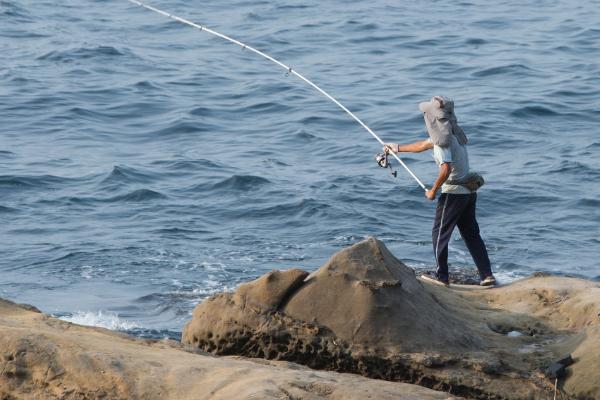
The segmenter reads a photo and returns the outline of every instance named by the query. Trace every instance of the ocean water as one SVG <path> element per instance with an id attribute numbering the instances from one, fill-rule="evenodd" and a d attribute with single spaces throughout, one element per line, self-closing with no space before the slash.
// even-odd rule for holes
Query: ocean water
<path id="1" fill-rule="evenodd" d="M 426 200 L 420 187 L 399 166 L 397 179 L 376 165 L 373 156 L 381 148 L 370 135 L 332 103 L 282 69 L 238 47 L 124 1 L 0 1 L 0 297 L 33 304 L 45 311 L 72 321 L 153 336 L 177 336 L 196 303 L 212 293 L 229 290 L 272 269 L 299 267 L 313 271 L 334 252 L 373 234 L 384 241 L 396 256 L 417 269 L 434 265 L 430 234 L 435 204 Z M 600 1 L 338 1 L 209 1 L 153 0 L 150 4 L 239 39 L 282 60 L 330 92 L 387 141 L 407 143 L 427 137 L 417 103 L 439 93 L 454 97 L 460 122 L 470 138 L 470 164 L 487 178 L 478 200 L 478 218 L 497 276 L 507 281 L 541 271 L 600 279 Z M 437 174 L 430 154 L 406 155 L 405 162 L 429 185 Z M 457 233 L 450 245 L 451 270 L 474 270 L 474 265 Z"/>

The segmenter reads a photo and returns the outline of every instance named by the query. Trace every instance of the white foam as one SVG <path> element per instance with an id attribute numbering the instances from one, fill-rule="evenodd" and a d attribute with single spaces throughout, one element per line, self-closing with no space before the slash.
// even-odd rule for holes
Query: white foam
<path id="1" fill-rule="evenodd" d="M 92 279 L 92 275 L 94 268 L 94 267 L 89 265 L 85 265 L 81 267 L 81 271 L 80 276 L 84 278 L 85 279 Z"/>
<path id="2" fill-rule="evenodd" d="M 102 311 L 90 312 L 92 311 L 84 312 L 80 311 L 68 316 L 60 317 L 61 320 L 81 325 L 100 327 L 112 330 L 128 330 L 141 327 L 138 324 L 128 321 L 120 319 L 117 313 Z"/>

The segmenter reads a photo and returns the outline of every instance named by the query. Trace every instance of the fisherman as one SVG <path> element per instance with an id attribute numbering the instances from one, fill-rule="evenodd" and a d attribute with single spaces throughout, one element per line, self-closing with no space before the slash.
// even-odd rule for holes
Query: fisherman
<path id="1" fill-rule="evenodd" d="M 425 195 L 430 201 L 435 199 L 437 191 L 441 188 L 441 194 L 438 200 L 432 234 L 432 239 L 437 268 L 433 276 L 424 275 L 423 278 L 438 284 L 449 285 L 448 259 L 448 244 L 455 226 L 458 226 L 461 235 L 477 267 L 480 277 L 480 286 L 495 286 L 496 281 L 492 273 L 488 254 L 484 243 L 480 235 L 479 228 L 476 218 L 476 191 L 483 183 L 483 179 L 479 174 L 470 172 L 466 145 L 468 140 L 464 132 L 458 124 L 454 111 L 454 103 L 450 98 L 435 95 L 430 101 L 419 103 L 419 109 L 423 114 L 429 139 L 409 144 L 384 143 L 384 152 L 406 152 L 417 153 L 432 149 L 434 159 L 439 167 L 439 174 L 431 189 L 426 191 Z"/>

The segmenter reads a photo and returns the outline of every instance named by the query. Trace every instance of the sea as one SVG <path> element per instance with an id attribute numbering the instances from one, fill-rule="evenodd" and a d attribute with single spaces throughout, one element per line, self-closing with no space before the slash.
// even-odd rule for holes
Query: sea
<path id="1" fill-rule="evenodd" d="M 372 235 L 380 239 L 401 261 L 418 270 L 434 268 L 431 229 L 436 206 L 406 170 L 391 160 L 398 177 L 379 167 L 374 158 L 382 146 L 342 109 L 286 70 L 243 48 L 124 0 L 0 0 L 0 297 L 34 305 L 49 314 L 78 323 L 122 330 L 141 336 L 178 338 L 195 305 L 212 294 L 230 290 L 273 269 L 301 268 L 313 272 L 334 253 Z M 540 272 L 600 280 L 600 1 L 556 0 L 509 1 L 272 0 L 148 0 L 150 5 L 225 34 L 273 56 L 316 83 L 354 113 L 386 142 L 409 143 L 427 138 L 418 103 L 438 94 L 453 97 L 459 122 L 469 136 L 470 166 L 484 176 L 487 184 L 478 192 L 478 221 L 497 277 L 505 283 Z M 404 154 L 402 160 L 429 187 L 438 173 L 430 153 Z M 457 231 L 450 243 L 451 271 L 476 271 L 472 260 Z"/>

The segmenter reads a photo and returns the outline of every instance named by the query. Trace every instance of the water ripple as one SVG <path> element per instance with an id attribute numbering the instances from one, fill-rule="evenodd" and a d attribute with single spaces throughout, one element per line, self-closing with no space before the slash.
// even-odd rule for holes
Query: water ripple
<path id="1" fill-rule="evenodd" d="M 421 189 L 396 161 L 397 179 L 376 165 L 373 157 L 382 147 L 348 115 L 296 77 L 243 49 L 125 2 L 64 2 L 0 0 L 0 113 L 3 127 L 0 136 L 0 237 L 0 294 L 19 301 L 41 305 L 63 316 L 117 315 L 125 321 L 136 321 L 138 335 L 171 335 L 181 329 L 196 301 L 274 269 L 297 267 L 313 270 L 337 250 L 371 234 L 384 239 L 394 253 L 414 266 L 432 267 L 431 226 L 436 204 L 426 200 Z M 495 272 L 511 279 L 539 270 L 597 277 L 600 146 L 598 138 L 600 82 L 599 9 L 593 2 L 556 2 L 526 3 L 441 0 L 425 11 L 421 3 L 362 2 L 222 1 L 196 7 L 184 2 L 163 5 L 167 10 L 231 35 L 279 58 L 329 91 L 387 142 L 413 142 L 427 137 L 417 103 L 439 93 L 454 97 L 458 117 L 470 140 L 469 156 L 473 167 L 484 174 L 487 183 L 478 194 L 478 217 Z M 402 160 L 429 186 L 438 174 L 429 154 L 403 154 Z M 452 268 L 475 268 L 458 233 L 449 251 Z"/>

